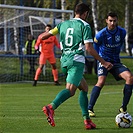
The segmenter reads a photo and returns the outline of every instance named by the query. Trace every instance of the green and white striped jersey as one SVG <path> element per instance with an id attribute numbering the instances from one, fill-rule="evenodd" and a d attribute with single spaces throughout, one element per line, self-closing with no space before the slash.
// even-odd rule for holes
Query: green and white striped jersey
<path id="1" fill-rule="evenodd" d="M 84 44 L 88 42 L 93 42 L 92 36 L 91 29 L 89 24 L 83 20 L 79 18 L 73 18 L 73 19 L 62 22 L 57 25 L 54 29 L 49 32 L 54 35 L 58 33 L 60 34 L 60 45 L 62 52 L 62 56 L 61 61 L 63 64 L 63 66 L 67 66 L 69 63 L 69 65 L 75 61 L 85 63 L 84 54 L 85 49 Z"/>

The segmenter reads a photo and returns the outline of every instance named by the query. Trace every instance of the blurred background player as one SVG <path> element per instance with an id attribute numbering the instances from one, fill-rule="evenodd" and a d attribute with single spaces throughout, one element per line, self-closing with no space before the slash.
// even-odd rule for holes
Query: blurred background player
<path id="1" fill-rule="evenodd" d="M 110 72 L 114 77 L 117 81 L 123 79 L 125 80 L 125 83 L 123 91 L 123 101 L 121 107 L 119 108 L 119 112 L 126 112 L 127 110 L 127 106 L 129 102 L 130 98 L 132 94 L 133 82 L 133 76 L 129 69 L 124 65 L 121 63 L 120 58 L 120 54 L 121 48 L 125 39 L 126 33 L 125 29 L 119 26 L 117 26 L 118 24 L 118 18 L 117 14 L 113 12 L 109 12 L 106 17 L 106 19 L 107 27 L 104 28 L 96 34 L 94 41 L 94 46 L 97 51 L 102 58 L 106 61 L 110 62 L 114 65 L 113 66 L 110 70 L 107 70 L 99 61 L 98 63 L 98 67 L 97 71 L 98 76 L 98 80 L 96 84 L 93 88 L 91 93 L 90 102 L 88 106 L 88 108 L 90 116 L 95 116 L 94 110 L 93 109 L 96 102 L 105 83 L 108 72 Z"/>
<path id="2" fill-rule="evenodd" d="M 29 34 L 28 37 L 28 38 L 25 44 L 24 53 L 27 55 L 35 55 L 36 54 L 35 45 L 36 41 L 33 36 L 34 35 Z M 27 57 L 27 59 L 29 63 L 30 67 L 29 72 L 29 74 L 35 74 L 35 67 L 36 57 L 34 57 L 30 56 L 32 57 Z"/>
<path id="3" fill-rule="evenodd" d="M 56 67 L 56 59 L 54 53 L 54 46 L 58 47 L 59 49 L 60 47 L 59 43 L 58 41 L 56 37 L 57 36 L 52 36 L 49 38 L 45 40 L 43 40 L 41 39 L 42 35 L 42 34 L 40 35 L 39 36 L 35 45 L 35 48 L 36 50 L 40 48 L 38 47 L 41 46 L 41 50 L 40 50 L 41 52 L 39 60 L 39 66 L 36 71 L 34 79 L 33 86 L 36 86 L 37 84 L 37 83 L 39 76 L 41 73 L 45 64 L 46 64 L 46 60 L 47 61 L 51 64 L 53 77 L 54 79 L 54 84 L 56 85 L 60 85 L 59 81 L 58 80 L 58 71 Z M 45 32 L 49 32 L 49 29 L 50 31 L 52 27 L 51 26 L 51 25 L 46 25 L 45 30 Z"/>

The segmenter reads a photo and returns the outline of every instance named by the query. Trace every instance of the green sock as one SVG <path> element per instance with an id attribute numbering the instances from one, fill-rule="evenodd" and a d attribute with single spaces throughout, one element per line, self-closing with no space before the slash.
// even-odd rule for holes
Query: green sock
<path id="1" fill-rule="evenodd" d="M 69 98 L 71 97 L 70 90 L 69 89 L 65 89 L 61 91 L 56 95 L 56 97 L 52 102 L 51 104 L 54 110 L 61 104 Z"/>
<path id="2" fill-rule="evenodd" d="M 85 119 L 90 119 L 88 111 L 88 101 L 87 92 L 83 91 L 80 91 L 79 98 L 79 103 L 82 111 L 82 115 L 85 121 Z"/>

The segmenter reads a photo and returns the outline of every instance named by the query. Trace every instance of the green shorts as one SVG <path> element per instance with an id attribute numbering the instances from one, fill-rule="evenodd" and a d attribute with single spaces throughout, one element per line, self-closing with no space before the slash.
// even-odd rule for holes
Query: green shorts
<path id="1" fill-rule="evenodd" d="M 67 76 L 66 78 L 66 82 L 69 83 L 73 84 L 78 87 L 80 83 L 82 78 L 83 78 L 84 64 L 85 63 L 77 62 L 74 61 L 73 63 L 74 64 L 69 66 L 63 67 L 62 68 L 63 73 Z"/>

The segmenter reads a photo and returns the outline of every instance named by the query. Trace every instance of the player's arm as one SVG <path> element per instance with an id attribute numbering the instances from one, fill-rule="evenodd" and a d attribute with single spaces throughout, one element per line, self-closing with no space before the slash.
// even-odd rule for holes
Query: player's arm
<path id="1" fill-rule="evenodd" d="M 41 43 L 40 37 L 39 36 L 35 44 L 35 50 L 38 50 L 39 46 Z"/>
<path id="2" fill-rule="evenodd" d="M 106 62 L 103 58 L 102 59 L 94 48 L 92 43 L 90 42 L 86 42 L 85 45 L 85 50 L 89 52 L 96 60 L 100 61 L 103 66 L 109 70 L 111 69 L 113 65 L 109 62 Z"/>
<path id="3" fill-rule="evenodd" d="M 102 58 L 99 56 L 98 52 L 94 49 L 93 45 L 93 41 L 92 36 L 91 29 L 89 25 L 87 25 L 84 29 L 84 30 L 83 34 L 84 32 L 83 40 L 84 38 L 85 50 L 91 54 L 89 55 L 92 55 L 95 59 L 100 61 L 103 65 L 105 64 L 105 68 L 109 67 L 108 66 L 108 65 L 107 63 L 107 67 L 105 63 L 107 62 Z"/>
<path id="4" fill-rule="evenodd" d="M 56 42 L 54 42 L 56 46 L 60 49 L 60 45 L 58 40 L 55 35 L 55 40 L 54 41 Z"/>
<path id="5" fill-rule="evenodd" d="M 41 36 L 42 41 L 43 40 L 47 39 L 51 36 L 58 34 L 58 28 L 56 26 L 55 28 L 51 30 L 47 33 L 45 31 Z"/>

